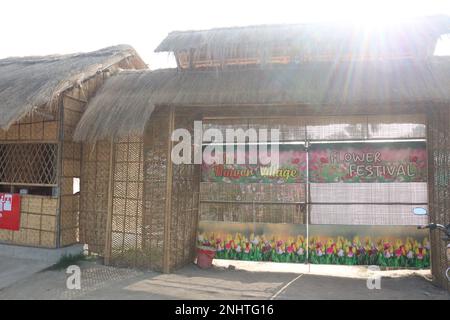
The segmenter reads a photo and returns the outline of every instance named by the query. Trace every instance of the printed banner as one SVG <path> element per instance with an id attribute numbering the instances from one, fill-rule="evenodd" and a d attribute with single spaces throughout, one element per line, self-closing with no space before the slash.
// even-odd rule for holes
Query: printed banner
<path id="1" fill-rule="evenodd" d="M 210 165 L 204 162 L 202 166 L 202 182 L 245 183 L 304 183 L 306 180 L 306 152 L 303 145 L 286 145 L 279 145 L 279 162 L 278 166 L 274 166 L 257 164 L 214 164 Z M 245 159 L 249 159 L 252 155 L 247 148 L 244 155 Z M 239 152 L 235 149 L 235 159 L 239 157 Z"/>
<path id="2" fill-rule="evenodd" d="M 236 260 L 304 263 L 308 261 L 313 264 L 368 265 L 377 265 L 385 267 L 404 268 L 430 268 L 430 247 L 427 230 L 418 230 L 413 226 L 357 226 L 335 225 L 309 225 L 309 244 L 306 237 L 306 225 L 292 224 L 233 223 L 214 221 L 201 221 L 199 225 L 197 244 L 203 247 L 210 247 L 215 250 L 215 258 Z"/>
<path id="3" fill-rule="evenodd" d="M 10 194 L 0 193 L 0 229 L 3 229 L 16 231 L 20 229 L 20 195 L 16 194 Z"/>
<path id="4" fill-rule="evenodd" d="M 313 144 L 310 149 L 309 158 L 309 169 L 310 181 L 316 183 L 322 183 L 345 182 L 351 183 L 364 182 L 427 182 L 427 155 L 425 142 L 391 142 L 389 143 L 347 143 Z"/>

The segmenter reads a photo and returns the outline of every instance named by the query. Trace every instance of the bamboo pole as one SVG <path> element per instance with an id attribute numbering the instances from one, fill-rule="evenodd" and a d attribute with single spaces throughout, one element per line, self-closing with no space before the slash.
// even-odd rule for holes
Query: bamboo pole
<path id="1" fill-rule="evenodd" d="M 61 228 L 62 218 L 61 220 L 62 212 L 62 202 L 61 189 L 62 185 L 63 165 L 64 132 L 64 101 L 63 97 L 65 93 L 65 92 L 58 96 L 58 108 L 59 113 L 58 126 L 58 140 L 57 163 L 57 196 L 58 200 L 57 213 L 56 238 L 56 248 L 59 248 L 61 245 Z"/>
<path id="2" fill-rule="evenodd" d="M 105 241 L 104 254 L 105 264 L 108 265 L 110 264 L 111 252 L 111 240 L 112 226 L 113 204 L 113 188 L 114 166 L 115 155 L 114 148 L 114 144 L 113 139 L 111 139 L 110 146 L 109 172 L 108 187 L 108 204 L 107 217 L 106 230 Z"/>
<path id="3" fill-rule="evenodd" d="M 174 123 L 175 119 L 174 114 L 174 108 L 172 105 L 169 110 L 168 123 L 167 150 L 167 157 L 166 188 L 165 211 L 165 215 L 164 238 L 163 261 L 163 273 L 170 273 L 170 243 L 171 237 L 170 232 L 171 222 L 172 200 L 173 171 L 172 161 L 171 157 L 171 153 L 173 144 L 171 140 L 171 136 L 174 129 Z"/>

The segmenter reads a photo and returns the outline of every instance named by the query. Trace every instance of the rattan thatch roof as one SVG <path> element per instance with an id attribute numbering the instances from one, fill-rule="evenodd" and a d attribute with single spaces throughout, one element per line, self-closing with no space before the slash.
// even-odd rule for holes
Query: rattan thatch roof
<path id="1" fill-rule="evenodd" d="M 60 55 L 37 57 L 14 57 L 0 60 L 0 128 L 7 129 L 10 125 L 35 108 L 49 104 L 59 93 L 88 78 L 128 57 L 138 55 L 132 47 L 125 45 L 120 45 L 92 52 L 66 55 Z"/>
<path id="2" fill-rule="evenodd" d="M 309 63 L 290 68 L 256 69 L 221 71 L 179 71 L 172 69 L 152 71 L 124 71 L 109 79 L 91 101 L 77 128 L 75 136 L 79 140 L 92 141 L 125 135 L 129 133 L 141 134 L 153 110 L 155 105 L 197 106 L 266 105 L 327 105 L 371 104 L 433 102 L 450 102 L 450 59 L 436 57 L 427 62 L 410 60 L 383 62 L 355 62 L 337 65 L 330 63 Z"/>
<path id="3" fill-rule="evenodd" d="M 286 49 L 310 56 L 334 53 L 350 52 L 355 55 L 362 54 L 384 54 L 388 52 L 393 55 L 408 51 L 422 56 L 432 54 L 437 40 L 441 35 L 450 33 L 450 16 L 431 16 L 406 20 L 371 29 L 348 23 L 320 23 L 287 25 L 267 25 L 213 29 L 196 31 L 179 31 L 171 32 L 156 49 L 157 52 L 168 51 L 177 53 L 182 52 L 190 52 L 198 56 L 218 59 L 222 57 L 239 55 L 241 57 L 254 55 L 255 51 L 266 56 L 270 56 L 273 50 Z"/>

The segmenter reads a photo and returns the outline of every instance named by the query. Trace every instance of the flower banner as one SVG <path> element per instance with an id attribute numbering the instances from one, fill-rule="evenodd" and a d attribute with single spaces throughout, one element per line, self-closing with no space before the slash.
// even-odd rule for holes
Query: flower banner
<path id="1" fill-rule="evenodd" d="M 259 224 L 251 226 L 247 224 L 232 224 L 213 222 L 201 222 L 197 242 L 198 246 L 214 248 L 215 258 L 220 259 L 301 263 L 309 262 L 313 264 L 370 265 L 378 265 L 382 267 L 403 268 L 430 268 L 430 245 L 426 232 L 419 231 L 414 227 L 375 227 L 345 228 L 334 226 L 310 226 L 311 235 L 308 243 L 306 236 L 305 225 L 289 225 Z"/>
<path id="2" fill-rule="evenodd" d="M 280 144 L 279 149 L 278 166 L 268 165 L 256 164 L 249 164 L 249 159 L 256 155 L 246 148 L 244 154 L 235 147 L 235 160 L 240 157 L 247 160 L 245 164 L 207 164 L 205 161 L 202 166 L 202 182 L 212 182 L 235 183 L 241 184 L 244 183 L 275 183 L 279 184 L 288 183 L 304 183 L 306 180 L 306 152 L 303 145 L 295 144 Z"/>
<path id="3" fill-rule="evenodd" d="M 427 154 L 425 142 L 390 142 L 388 143 L 338 143 L 314 144 L 310 147 L 309 156 L 309 168 L 310 182 L 319 183 L 350 182 L 348 183 L 367 182 L 427 182 Z"/>

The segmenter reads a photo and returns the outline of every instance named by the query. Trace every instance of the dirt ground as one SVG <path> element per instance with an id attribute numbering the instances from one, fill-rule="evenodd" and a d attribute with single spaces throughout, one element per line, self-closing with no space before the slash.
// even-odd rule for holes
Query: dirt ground
<path id="1" fill-rule="evenodd" d="M 0 290 L 0 299 L 241 299 L 410 299 L 433 299 L 450 300 L 450 294 L 434 286 L 426 279 L 427 272 L 381 272 L 381 289 L 369 290 L 366 285 L 367 275 L 363 267 L 352 268 L 323 266 L 307 266 L 271 264 L 234 263 L 219 260 L 212 269 L 202 270 L 192 264 L 172 274 L 166 274 L 108 267 L 92 261 L 88 262 L 79 263 L 81 270 L 81 290 L 67 290 L 66 285 L 67 275 L 64 270 L 54 271 L 42 271 L 28 276 Z"/>

